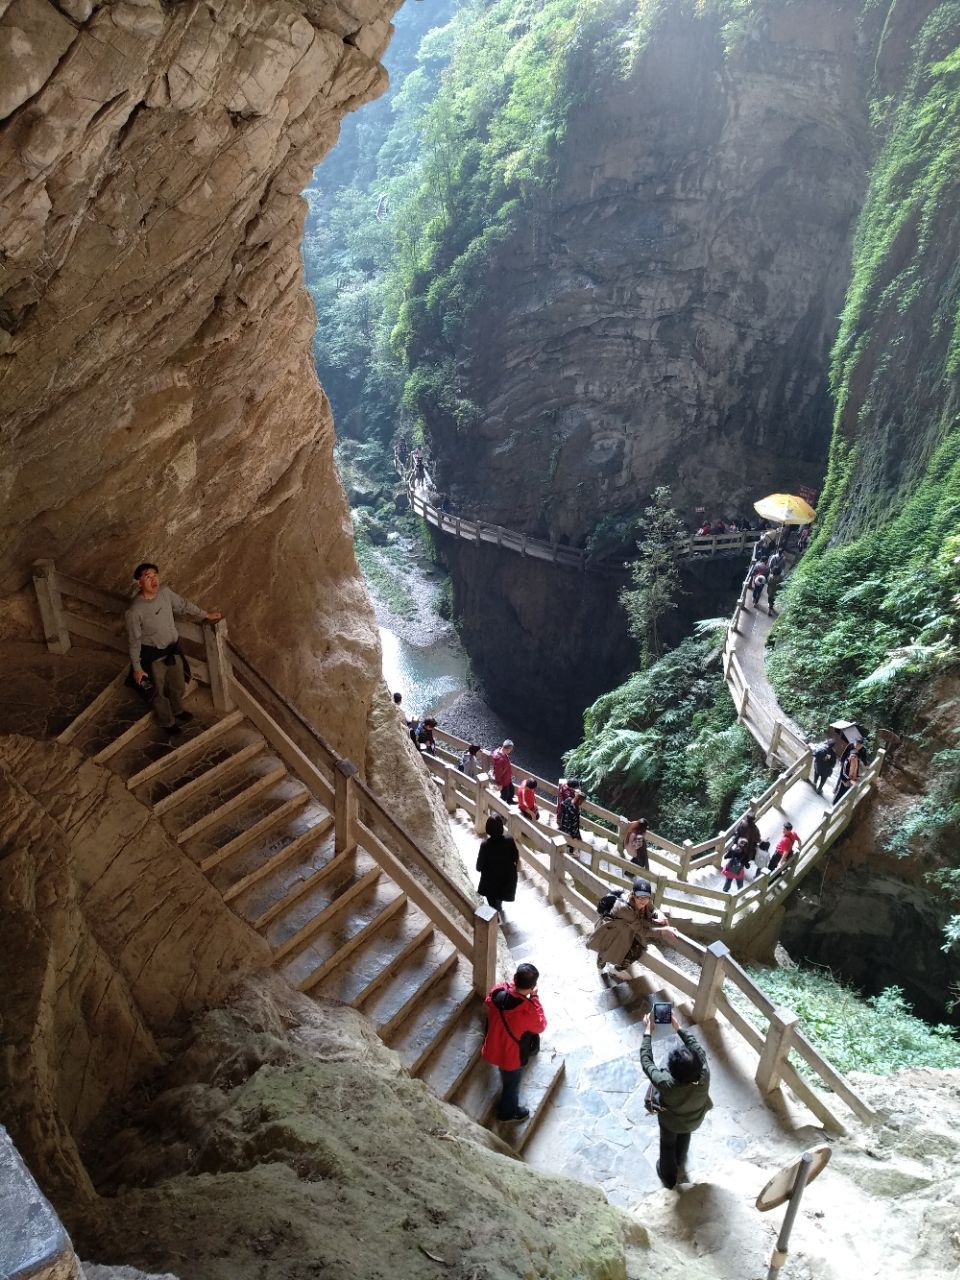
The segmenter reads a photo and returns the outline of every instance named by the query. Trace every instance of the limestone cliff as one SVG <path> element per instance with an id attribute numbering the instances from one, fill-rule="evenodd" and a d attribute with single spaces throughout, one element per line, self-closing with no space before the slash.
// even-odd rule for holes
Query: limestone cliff
<path id="1" fill-rule="evenodd" d="M 331 739 L 362 763 L 378 664 L 373 620 L 354 563 L 347 512 L 333 465 L 331 412 L 309 362 L 312 312 L 302 285 L 299 244 L 305 208 L 299 194 L 317 161 L 335 143 L 340 117 L 383 89 L 386 75 L 377 60 L 389 37 L 394 0 L 223 0 L 170 5 L 157 0 L 8 0 L 0 5 L 0 388 L 3 407 L 0 466 L 0 612 L 9 630 L 34 557 L 53 556 L 70 574 L 125 589 L 134 562 L 155 558 L 182 593 L 228 611 L 235 639 L 320 721 Z"/>

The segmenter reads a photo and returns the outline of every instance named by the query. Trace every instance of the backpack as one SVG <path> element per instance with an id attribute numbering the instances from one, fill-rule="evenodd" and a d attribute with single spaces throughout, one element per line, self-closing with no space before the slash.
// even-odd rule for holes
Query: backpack
<path id="1" fill-rule="evenodd" d="M 623 890 L 615 890 L 605 894 L 597 901 L 597 908 L 598 914 L 607 919 L 615 906 L 622 896 Z"/>

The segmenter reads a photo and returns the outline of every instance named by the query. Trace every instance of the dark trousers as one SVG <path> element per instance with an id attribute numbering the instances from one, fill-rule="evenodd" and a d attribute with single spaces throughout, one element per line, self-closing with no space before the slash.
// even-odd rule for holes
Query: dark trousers
<path id="1" fill-rule="evenodd" d="M 723 890 L 724 893 L 728 892 L 734 882 L 732 878 L 725 878 Z M 744 877 L 742 873 L 736 880 L 737 888 L 740 889 L 744 886 Z"/>
<path id="2" fill-rule="evenodd" d="M 815 789 L 821 793 L 833 770 L 833 765 L 821 766 L 815 759 L 814 764 L 815 777 L 814 782 Z"/>
<path id="3" fill-rule="evenodd" d="M 498 912 L 502 912 L 502 899 L 492 897 L 488 894 L 486 897 L 488 904 L 491 908 Z"/>
<path id="4" fill-rule="evenodd" d="M 165 728 L 173 726 L 177 715 L 183 710 L 183 698 L 185 687 L 183 660 L 179 655 L 173 655 L 173 662 L 169 666 L 164 658 L 156 660 L 150 664 L 149 676 L 156 690 L 150 706 L 160 725 Z"/>
<path id="5" fill-rule="evenodd" d="M 500 796 L 503 801 L 509 804 L 514 803 L 515 795 L 515 789 L 512 782 L 500 790 Z"/>
<path id="6" fill-rule="evenodd" d="M 515 1118 L 520 1105 L 519 1100 L 520 1085 L 523 1072 L 523 1067 L 511 1070 L 499 1068 L 501 1078 L 502 1088 L 497 1110 L 497 1118 L 502 1120 Z"/>
<path id="7" fill-rule="evenodd" d="M 851 784 L 849 780 L 846 780 L 841 777 L 836 786 L 833 798 L 833 804 L 837 803 L 847 791 L 851 790 Z"/>
<path id="8" fill-rule="evenodd" d="M 664 1127 L 661 1118 L 660 1125 L 660 1141 L 659 1174 L 661 1181 L 671 1190 L 676 1184 L 680 1167 L 685 1167 L 690 1143 L 690 1133 L 676 1133 Z"/>

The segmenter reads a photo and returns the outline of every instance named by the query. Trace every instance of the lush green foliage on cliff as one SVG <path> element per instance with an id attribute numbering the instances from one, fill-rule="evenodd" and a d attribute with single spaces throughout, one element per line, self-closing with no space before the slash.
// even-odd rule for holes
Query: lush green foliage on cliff
<path id="1" fill-rule="evenodd" d="M 569 776 L 579 777 L 587 789 L 606 804 L 633 816 L 646 816 L 656 830 L 679 843 L 688 838 L 696 841 L 714 836 L 768 784 L 769 776 L 755 753 L 749 734 L 737 723 L 734 708 L 722 679 L 719 657 L 725 620 L 687 640 L 596 702 L 585 711 L 583 742 L 563 759 Z"/>

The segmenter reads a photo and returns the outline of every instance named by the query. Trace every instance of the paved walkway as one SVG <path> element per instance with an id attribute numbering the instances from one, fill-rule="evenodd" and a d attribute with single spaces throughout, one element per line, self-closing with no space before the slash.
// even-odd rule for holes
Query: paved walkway
<path id="1" fill-rule="evenodd" d="M 656 986 L 653 976 L 619 984 L 597 973 L 594 955 L 583 947 L 588 925 L 579 916 L 550 907 L 534 873 L 523 871 L 515 904 L 508 904 L 502 930 L 516 962 L 533 961 L 541 971 L 540 990 L 548 1022 L 542 1052 L 563 1054 L 567 1070 L 524 1154 L 526 1162 L 543 1172 L 562 1174 L 602 1188 L 612 1203 L 637 1212 L 648 1228 L 710 1259 L 718 1277 L 757 1277 L 764 1272 L 780 1215 L 759 1215 L 753 1205 L 756 1195 L 775 1170 L 824 1137 L 811 1115 L 787 1093 L 777 1094 L 765 1105 L 753 1081 L 758 1059 L 721 1019 L 697 1031 L 711 1060 L 713 1109 L 692 1141 L 689 1166 L 691 1180 L 674 1193 L 664 1190 L 657 1179 L 658 1125 L 642 1108 L 647 1082 L 638 1064 L 644 1017 L 652 997 L 675 1000 L 683 1021 L 690 1002 Z M 451 829 L 472 876 L 478 840 L 462 814 L 451 820 Z M 820 1194 L 815 1183 L 805 1201 L 806 1218 L 829 1207 L 829 1184 L 824 1178 Z M 675 1041 L 672 1031 L 655 1032 L 654 1055 L 661 1062 Z"/>
<path id="2" fill-rule="evenodd" d="M 802 739 L 806 736 L 800 727 L 780 706 L 766 673 L 765 660 L 767 638 L 775 619 L 768 614 L 764 594 L 759 607 L 755 607 L 748 596 L 748 605 L 741 613 L 737 631 L 733 636 L 733 648 L 750 688 L 750 700 L 758 704 L 774 719 L 779 719 Z"/>

